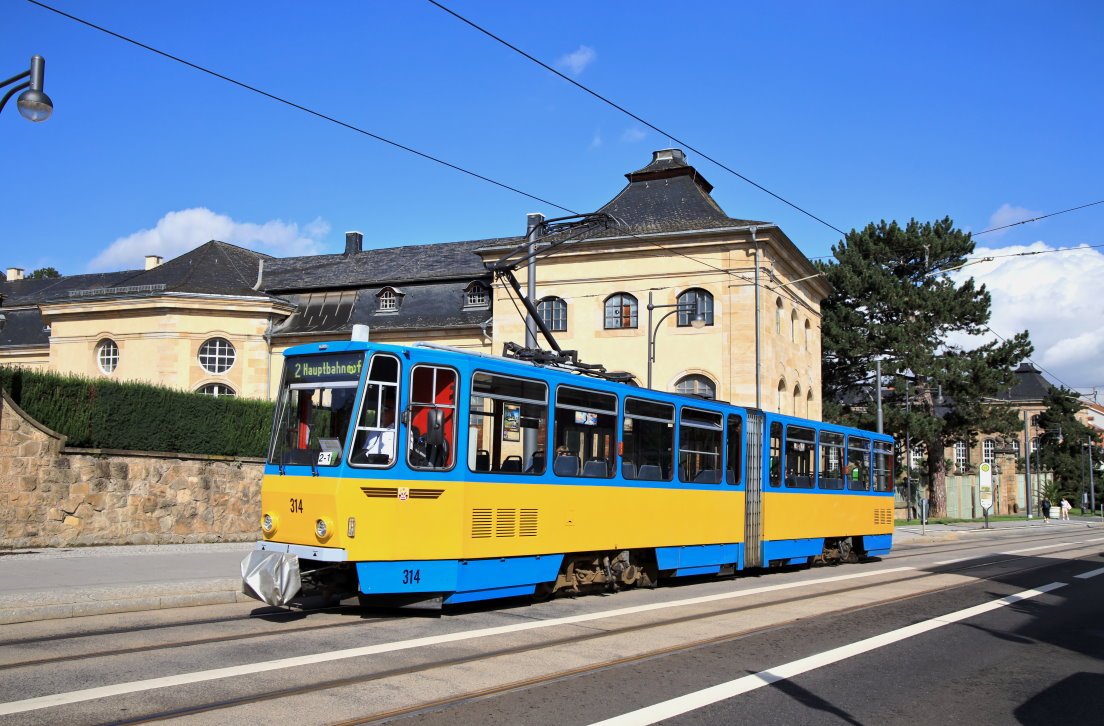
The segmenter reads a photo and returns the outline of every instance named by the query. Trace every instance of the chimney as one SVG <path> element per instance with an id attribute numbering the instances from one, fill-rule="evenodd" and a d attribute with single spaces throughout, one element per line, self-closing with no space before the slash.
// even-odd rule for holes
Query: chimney
<path id="1" fill-rule="evenodd" d="M 163 260 L 162 256 L 150 255 L 145 255 L 145 270 L 150 270 L 155 268 L 161 265 Z"/>
<path id="2" fill-rule="evenodd" d="M 346 256 L 361 252 L 363 251 L 363 233 L 356 231 L 348 231 L 346 234 L 346 245 L 345 254 Z"/>
<path id="3" fill-rule="evenodd" d="M 15 281 L 24 279 L 24 268 L 18 268 L 14 267 L 7 269 L 6 276 L 7 281 Z"/>

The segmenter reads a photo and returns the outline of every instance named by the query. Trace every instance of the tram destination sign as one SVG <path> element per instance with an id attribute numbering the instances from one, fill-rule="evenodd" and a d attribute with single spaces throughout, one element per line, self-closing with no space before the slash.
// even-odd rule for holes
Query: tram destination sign
<path id="1" fill-rule="evenodd" d="M 333 382 L 358 382 L 364 365 L 364 357 L 362 353 L 336 353 L 327 355 L 313 355 L 288 359 L 287 363 L 286 384 Z"/>

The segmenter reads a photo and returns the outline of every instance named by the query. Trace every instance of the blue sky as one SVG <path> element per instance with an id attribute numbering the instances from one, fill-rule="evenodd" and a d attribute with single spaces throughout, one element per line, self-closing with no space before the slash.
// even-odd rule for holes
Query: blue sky
<path id="1" fill-rule="evenodd" d="M 1102 92 L 1104 5 L 1093 2 L 762 2 L 484 2 L 449 0 L 446 5 L 845 231 L 873 220 L 950 217 L 973 231 L 1103 199 Z M 340 250 L 346 229 L 362 230 L 368 247 L 520 235 L 528 212 L 563 213 L 238 88 L 20 0 L 7 0 L 0 10 L 0 77 L 18 73 L 36 52 L 47 60 L 46 89 L 57 109 L 42 125 L 24 122 L 11 102 L 0 120 L 5 172 L 0 195 L 0 268 L 54 266 L 66 274 L 139 265 L 146 252 L 174 255 L 213 236 L 278 255 Z M 160 2 L 52 0 L 51 5 L 135 39 L 576 211 L 594 210 L 621 190 L 624 173 L 647 164 L 651 151 L 674 144 L 424 2 Z M 1104 257 L 1090 250 L 1014 259 L 1000 271 L 974 268 L 995 292 L 994 329 L 1008 334 L 1028 326 L 1037 342 L 1037 362 L 1070 386 L 1104 386 L 1104 328 L 1089 278 L 1104 270 Z M 810 258 L 826 254 L 839 235 L 688 151 L 730 216 L 776 221 Z M 977 238 L 980 247 L 1020 251 L 1104 243 L 1104 205 Z M 1065 300 L 1056 317 L 1037 319 L 1049 298 L 1041 279 Z"/>

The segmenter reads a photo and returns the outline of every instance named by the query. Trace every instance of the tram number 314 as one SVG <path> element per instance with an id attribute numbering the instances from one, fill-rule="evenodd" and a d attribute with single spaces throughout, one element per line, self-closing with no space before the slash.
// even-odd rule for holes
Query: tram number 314
<path id="1" fill-rule="evenodd" d="M 416 584 L 420 584 L 420 570 L 416 569 L 413 570 L 407 569 L 402 570 L 402 584 L 407 585 Z"/>
<path id="2" fill-rule="evenodd" d="M 291 498 L 290 501 L 290 511 L 293 513 L 301 513 L 304 511 L 303 504 L 303 499 Z"/>

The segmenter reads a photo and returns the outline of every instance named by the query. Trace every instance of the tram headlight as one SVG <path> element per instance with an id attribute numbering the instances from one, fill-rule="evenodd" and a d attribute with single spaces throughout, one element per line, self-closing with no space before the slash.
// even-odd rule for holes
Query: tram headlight
<path id="1" fill-rule="evenodd" d="M 275 531 L 277 524 L 276 518 L 271 513 L 264 513 L 262 520 L 262 528 L 265 533 L 270 534 Z"/>
<path id="2" fill-rule="evenodd" d="M 316 535 L 319 540 L 325 540 L 330 536 L 332 527 L 330 523 L 325 519 L 318 519 L 316 522 Z"/>

